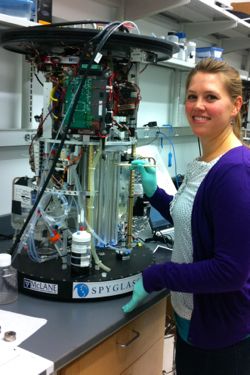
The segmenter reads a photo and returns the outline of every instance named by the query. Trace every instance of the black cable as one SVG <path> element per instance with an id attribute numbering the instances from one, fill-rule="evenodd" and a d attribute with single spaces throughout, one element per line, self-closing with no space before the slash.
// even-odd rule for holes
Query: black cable
<path id="1" fill-rule="evenodd" d="M 139 72 L 139 74 L 141 74 L 146 70 L 149 65 L 150 64 L 145 64 L 145 65 Z"/>
<path id="2" fill-rule="evenodd" d="M 82 89 L 92 65 L 94 62 L 97 55 L 102 49 L 108 39 L 113 32 L 117 25 L 115 25 L 112 29 L 108 29 L 107 32 L 97 46 L 89 62 L 86 70 L 81 80 L 74 97 L 71 109 L 69 115 L 68 122 L 65 127 L 63 131 L 61 140 L 58 148 L 54 157 L 52 165 L 50 169 L 43 185 L 37 197 L 35 202 L 26 219 L 21 230 L 17 235 L 15 241 L 12 246 L 9 253 L 13 256 L 17 246 L 34 213 L 46 189 L 55 169 L 56 165 L 70 128 L 71 124 L 73 120 L 74 113 L 80 97 Z"/>
<path id="3" fill-rule="evenodd" d="M 74 25 L 89 24 L 110 24 L 110 21 L 94 20 L 81 20 L 77 21 L 72 21 L 62 22 L 56 23 L 46 24 L 42 26 L 43 28 L 46 27 L 46 28 L 53 27 L 72 26 Z"/>
<path id="4" fill-rule="evenodd" d="M 41 86 L 45 86 L 44 85 L 40 79 L 39 78 L 37 74 L 35 72 L 34 74 L 37 80 Z"/>

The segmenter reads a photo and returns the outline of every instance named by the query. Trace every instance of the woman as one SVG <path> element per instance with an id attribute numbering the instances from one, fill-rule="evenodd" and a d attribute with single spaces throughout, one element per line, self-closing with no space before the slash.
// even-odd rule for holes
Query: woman
<path id="1" fill-rule="evenodd" d="M 141 172 L 144 191 L 153 206 L 168 219 L 172 217 L 175 228 L 175 243 L 171 262 L 151 266 L 143 272 L 142 279 L 136 283 L 131 301 L 123 307 L 124 312 L 130 312 L 148 293 L 166 288 L 171 290 L 171 300 L 176 319 L 177 334 L 176 355 L 176 363 L 177 375 L 250 375 L 250 238 L 248 229 L 250 224 L 250 150 L 242 144 L 240 136 L 240 111 L 242 103 L 242 87 L 238 72 L 223 61 L 217 61 L 213 59 L 204 59 L 191 71 L 187 79 L 185 108 L 187 117 L 193 132 L 200 140 L 202 148 L 202 156 L 188 165 L 186 176 L 175 197 L 167 195 L 165 191 L 156 186 L 155 168 L 144 167 L 142 161 L 135 160 L 133 167 Z"/>

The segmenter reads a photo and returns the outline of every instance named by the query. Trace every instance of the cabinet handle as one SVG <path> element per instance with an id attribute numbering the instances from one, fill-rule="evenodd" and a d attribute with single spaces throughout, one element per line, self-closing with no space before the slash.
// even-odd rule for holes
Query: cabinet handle
<path id="1" fill-rule="evenodd" d="M 136 340 L 140 337 L 140 333 L 137 331 L 133 329 L 132 330 L 133 334 L 134 332 L 134 337 L 131 338 L 128 342 L 124 343 L 116 343 L 122 348 L 126 348 Z"/>

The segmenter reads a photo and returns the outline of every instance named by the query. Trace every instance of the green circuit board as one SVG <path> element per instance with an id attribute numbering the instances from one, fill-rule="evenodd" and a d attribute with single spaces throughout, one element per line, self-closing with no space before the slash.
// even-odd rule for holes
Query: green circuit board
<path id="1" fill-rule="evenodd" d="M 91 129 L 94 119 L 94 115 L 92 109 L 93 84 L 93 78 L 87 78 L 83 87 L 76 107 L 71 125 L 71 128 L 80 129 Z M 65 100 L 64 105 L 64 115 L 67 116 L 65 121 L 67 121 L 67 117 L 69 116 L 69 111 L 68 111 L 78 87 L 80 84 L 82 77 L 75 77 L 73 78 L 67 78 L 65 82 L 66 92 Z"/>

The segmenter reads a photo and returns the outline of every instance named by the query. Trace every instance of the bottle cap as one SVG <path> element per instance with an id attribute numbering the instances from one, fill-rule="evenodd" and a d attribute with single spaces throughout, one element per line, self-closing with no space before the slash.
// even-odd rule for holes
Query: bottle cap
<path id="1" fill-rule="evenodd" d="M 179 38 L 180 39 L 185 39 L 186 37 L 186 33 L 182 32 L 177 32 L 176 34 Z"/>
<path id="2" fill-rule="evenodd" d="M 74 233 L 73 232 L 72 239 L 75 242 L 86 242 L 91 240 L 91 234 L 89 232 L 82 230 L 84 231 L 78 231 Z"/>
<path id="3" fill-rule="evenodd" d="M 7 267 L 11 265 L 11 255 L 6 253 L 2 253 L 1 255 L 0 253 L 0 267 Z"/>

